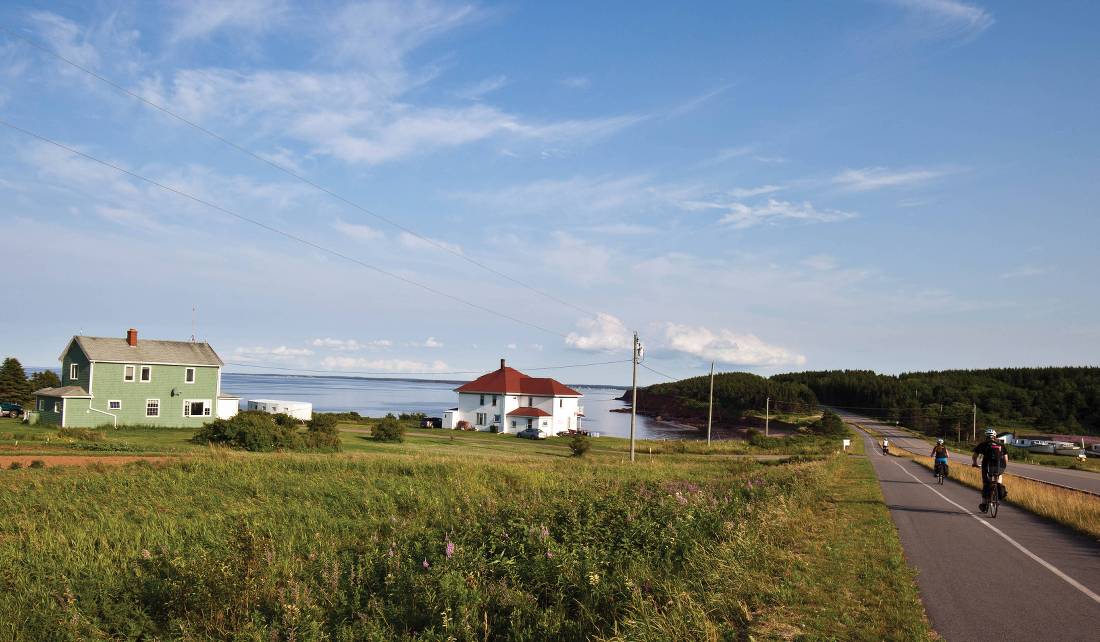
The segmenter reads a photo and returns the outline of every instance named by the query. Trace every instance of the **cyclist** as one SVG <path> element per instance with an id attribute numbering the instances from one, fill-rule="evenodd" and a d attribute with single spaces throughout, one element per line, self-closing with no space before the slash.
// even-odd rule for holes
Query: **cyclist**
<path id="1" fill-rule="evenodd" d="M 882 448 L 883 454 L 888 454 L 889 445 L 888 438 L 884 437 L 881 444 Z"/>
<path id="2" fill-rule="evenodd" d="M 930 456 L 934 459 L 934 474 L 939 474 L 942 466 L 942 475 L 947 478 L 948 470 L 948 450 L 943 439 L 939 438 L 936 443 Z"/>
<path id="3" fill-rule="evenodd" d="M 1007 466 L 1008 458 L 1004 445 L 996 441 L 996 431 L 991 428 L 985 431 L 985 440 L 977 445 L 973 451 L 973 466 L 978 467 L 978 456 L 983 457 L 981 466 L 983 483 L 982 500 L 979 506 L 980 511 L 984 513 L 988 510 L 988 502 L 993 492 L 998 492 L 1000 500 L 1004 498 L 1007 494 L 1002 483 L 1002 476 Z"/>

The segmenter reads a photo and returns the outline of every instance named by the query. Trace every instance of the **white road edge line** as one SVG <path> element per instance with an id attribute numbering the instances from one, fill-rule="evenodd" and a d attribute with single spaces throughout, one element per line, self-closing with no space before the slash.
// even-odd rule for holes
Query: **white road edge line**
<path id="1" fill-rule="evenodd" d="M 1092 591 L 1045 560 L 1038 556 L 996 527 L 990 524 L 988 520 L 980 517 L 968 509 L 948 498 L 937 490 L 918 478 L 898 462 L 894 461 L 895 465 L 913 479 L 956 507 L 975 519 L 981 524 L 989 528 L 1020 551 L 1100 605 L 1100 595 Z"/>

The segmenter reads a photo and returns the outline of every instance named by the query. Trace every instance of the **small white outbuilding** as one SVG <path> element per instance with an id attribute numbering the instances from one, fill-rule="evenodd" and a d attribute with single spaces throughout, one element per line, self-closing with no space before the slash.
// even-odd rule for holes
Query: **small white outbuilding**
<path id="1" fill-rule="evenodd" d="M 308 402 L 266 399 L 247 400 L 246 410 L 265 412 L 272 414 L 276 414 L 283 413 L 304 421 L 309 421 L 312 417 L 312 403 Z"/>

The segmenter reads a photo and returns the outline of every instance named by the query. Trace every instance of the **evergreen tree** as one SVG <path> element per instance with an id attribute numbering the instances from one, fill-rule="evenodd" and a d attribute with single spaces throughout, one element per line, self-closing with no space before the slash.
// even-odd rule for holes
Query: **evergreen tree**
<path id="1" fill-rule="evenodd" d="M 31 390 L 21 363 L 14 356 L 5 359 L 0 369 L 0 401 L 23 404 L 29 404 L 31 397 Z"/>
<path id="2" fill-rule="evenodd" d="M 57 374 L 50 370 L 45 370 L 32 374 L 29 380 L 30 389 L 32 393 L 43 388 L 60 387 L 61 382 Z"/>

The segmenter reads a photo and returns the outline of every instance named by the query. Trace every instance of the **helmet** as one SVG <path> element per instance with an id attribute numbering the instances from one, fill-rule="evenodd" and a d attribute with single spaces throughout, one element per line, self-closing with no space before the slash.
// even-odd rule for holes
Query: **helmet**
<path id="1" fill-rule="evenodd" d="M 985 435 L 988 437 L 994 437 L 996 436 L 996 432 L 993 428 L 989 428 L 985 430 Z"/>
<path id="2" fill-rule="evenodd" d="M 939 445 L 945 444 L 944 443 L 944 439 L 940 438 L 935 442 Z"/>

